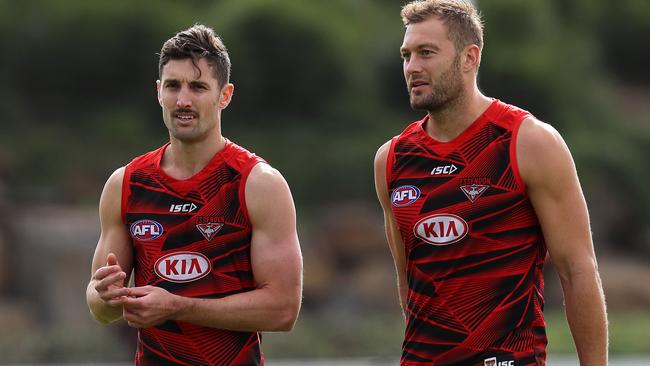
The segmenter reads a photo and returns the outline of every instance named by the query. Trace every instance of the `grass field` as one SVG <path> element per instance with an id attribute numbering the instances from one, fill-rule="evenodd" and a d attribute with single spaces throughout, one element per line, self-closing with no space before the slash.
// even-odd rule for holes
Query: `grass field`
<path id="1" fill-rule="evenodd" d="M 264 351 L 270 366 L 308 365 L 312 366 L 325 365 L 394 365 L 401 353 L 403 327 L 399 314 L 317 314 L 304 312 L 293 331 L 288 333 L 264 333 L 263 338 Z M 0 365 L 57 364 L 64 365 L 99 365 L 111 363 L 128 363 L 132 360 L 135 344 L 123 336 L 123 332 L 116 332 L 115 324 L 107 327 L 96 325 L 83 334 L 58 327 L 54 330 L 31 333 L 21 329 L 0 333 Z M 650 312 L 640 313 L 610 313 L 610 345 L 611 365 L 650 365 Z M 548 349 L 549 365 L 577 365 L 573 342 L 563 314 L 559 312 L 547 312 Z"/>
<path id="2" fill-rule="evenodd" d="M 286 358 L 286 356 L 302 358 L 337 357 L 358 357 L 371 356 L 381 358 L 394 358 L 400 355 L 403 327 L 398 316 L 384 316 L 370 315 L 360 316 L 348 315 L 317 317 L 304 313 L 295 329 L 290 333 L 265 334 L 264 343 L 265 353 L 274 358 Z M 650 313 L 609 313 L 610 331 L 610 354 L 615 355 L 650 355 Z M 547 323 L 548 355 L 574 355 L 576 350 L 563 312 L 548 312 L 546 316 Z"/>

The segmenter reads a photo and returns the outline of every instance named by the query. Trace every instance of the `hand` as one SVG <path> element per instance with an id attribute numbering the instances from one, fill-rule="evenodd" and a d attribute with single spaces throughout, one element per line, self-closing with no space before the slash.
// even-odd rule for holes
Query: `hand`
<path id="1" fill-rule="evenodd" d="M 128 289 L 128 297 L 125 298 L 123 304 L 123 318 L 127 321 L 128 325 L 134 328 L 147 328 L 161 324 L 172 318 L 174 314 L 178 311 L 178 301 L 180 297 L 170 293 L 166 290 L 159 287 L 151 286 L 144 286 L 142 287 L 133 287 Z"/>
<path id="2" fill-rule="evenodd" d="M 115 307 L 121 305 L 125 297 L 128 293 L 128 289 L 124 287 L 124 281 L 127 276 L 118 263 L 117 258 L 113 253 L 109 253 L 107 257 L 107 265 L 99 268 L 94 274 L 92 278 L 95 283 L 94 287 L 97 292 L 100 299 L 110 306 Z"/>

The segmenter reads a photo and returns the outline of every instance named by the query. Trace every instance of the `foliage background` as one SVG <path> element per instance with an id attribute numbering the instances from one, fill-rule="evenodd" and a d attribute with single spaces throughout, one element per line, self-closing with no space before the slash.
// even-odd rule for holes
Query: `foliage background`
<path id="1" fill-rule="evenodd" d="M 157 52 L 168 37 L 196 22 L 210 25 L 225 39 L 233 64 L 232 81 L 236 86 L 234 100 L 223 116 L 223 134 L 267 159 L 290 182 L 299 213 L 300 236 L 305 258 L 305 296 L 302 317 L 293 334 L 268 334 L 264 351 L 272 357 L 398 357 L 401 329 L 391 259 L 383 237 L 381 213 L 375 198 L 372 177 L 372 160 L 377 147 L 422 115 L 409 109 L 398 50 L 404 33 L 398 14 L 403 1 L 371 0 L 292 1 L 288 0 L 194 1 L 0 1 L 0 110 L 0 128 L 0 327 L 16 331 L 0 333 L 0 362 L 129 360 L 133 349 L 133 333 L 122 325 L 98 326 L 87 314 L 83 296 L 98 232 L 96 208 L 101 188 L 111 172 L 135 156 L 158 147 L 167 139 L 156 100 Z M 613 352 L 650 352 L 650 341 L 618 342 L 637 329 L 650 330 L 650 289 L 647 284 L 650 249 L 650 172 L 647 161 L 650 156 L 650 3 L 644 0 L 622 0 L 615 3 L 603 0 L 493 0 L 478 2 L 484 17 L 486 45 L 478 81 L 484 93 L 529 110 L 561 131 L 573 153 L 589 206 L 597 253 L 612 315 Z M 547 290 L 549 319 L 561 314 L 561 297 L 551 263 Z M 561 316 L 549 324 L 550 342 L 559 351 L 572 352 L 566 335 L 553 336 L 563 323 Z"/>

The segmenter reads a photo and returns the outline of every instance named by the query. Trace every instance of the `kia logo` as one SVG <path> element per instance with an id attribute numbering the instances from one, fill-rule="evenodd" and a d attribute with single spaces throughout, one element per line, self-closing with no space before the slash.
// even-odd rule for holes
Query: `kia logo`
<path id="1" fill-rule="evenodd" d="M 433 214 L 418 221 L 414 227 L 414 235 L 428 243 L 435 245 L 447 245 L 455 243 L 463 239 L 467 234 L 469 230 L 468 224 L 459 216 L 451 214 Z"/>
<path id="2" fill-rule="evenodd" d="M 171 282 L 182 283 L 194 281 L 204 277 L 211 272 L 211 264 L 207 257 L 201 253 L 191 252 L 176 252 L 165 255 L 157 260 L 154 267 L 157 275 L 162 278 Z"/>

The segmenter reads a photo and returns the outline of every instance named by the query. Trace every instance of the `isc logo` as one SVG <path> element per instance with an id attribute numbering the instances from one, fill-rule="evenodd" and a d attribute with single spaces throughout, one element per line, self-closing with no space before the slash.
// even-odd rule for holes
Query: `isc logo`
<path id="1" fill-rule="evenodd" d="M 435 245 L 447 245 L 458 242 L 464 238 L 468 232 L 468 225 L 461 217 L 451 214 L 435 214 L 426 217 L 418 221 L 414 227 L 414 235 L 428 243 Z"/>
<path id="2" fill-rule="evenodd" d="M 455 164 L 451 164 L 449 165 L 434 167 L 432 170 L 430 174 L 433 175 L 449 175 L 453 173 L 458 170 L 457 166 L 453 165 Z"/>
<path id="3" fill-rule="evenodd" d="M 397 188 L 393 191 L 391 198 L 391 202 L 393 206 L 398 207 L 406 206 L 411 204 L 417 200 L 420 196 L 420 191 L 417 187 L 410 185 L 405 185 Z"/>
<path id="4" fill-rule="evenodd" d="M 181 283 L 194 281 L 206 276 L 211 270 L 211 263 L 203 254 L 194 252 L 174 252 L 166 255 L 158 259 L 155 264 L 155 271 L 158 276 L 168 281 L 172 282 Z"/>
<path id="5" fill-rule="evenodd" d="M 145 219 L 134 222 L 130 227 L 130 232 L 133 238 L 137 240 L 148 241 L 153 240 L 161 236 L 163 232 L 163 228 L 161 224 L 153 220 Z"/>
<path id="6" fill-rule="evenodd" d="M 192 203 L 189 203 L 185 204 L 171 204 L 169 212 L 176 213 L 190 213 L 197 209 L 197 208 L 196 204 Z"/>

